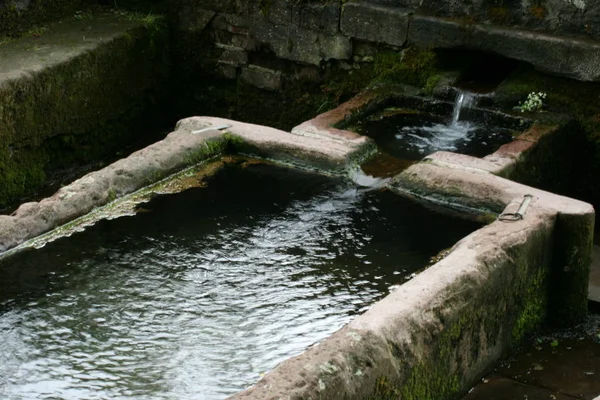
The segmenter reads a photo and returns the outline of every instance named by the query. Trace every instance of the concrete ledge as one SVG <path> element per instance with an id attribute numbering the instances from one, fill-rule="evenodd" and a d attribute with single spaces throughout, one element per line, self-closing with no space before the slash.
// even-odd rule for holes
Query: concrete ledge
<path id="1" fill-rule="evenodd" d="M 535 32 L 504 28 L 487 25 L 469 23 L 427 16 L 416 15 L 412 17 L 408 33 L 408 43 L 421 46 L 439 48 L 468 48 L 494 53 L 533 64 L 536 68 L 549 73 L 584 81 L 600 81 L 600 42 L 588 40 L 556 36 Z"/>
<path id="2" fill-rule="evenodd" d="M 396 46 L 403 46 L 406 41 L 409 22 L 409 12 L 405 10 L 391 7 L 386 7 L 360 3 L 348 3 L 343 6 L 340 27 L 342 33 L 350 37 L 388 44 Z"/>

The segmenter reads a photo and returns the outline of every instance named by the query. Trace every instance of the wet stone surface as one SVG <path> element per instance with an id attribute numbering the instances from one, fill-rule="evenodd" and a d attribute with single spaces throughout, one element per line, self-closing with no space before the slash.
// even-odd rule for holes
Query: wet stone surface
<path id="1" fill-rule="evenodd" d="M 593 400 L 600 396 L 600 315 L 595 314 L 584 324 L 570 331 L 555 332 L 532 339 L 518 351 L 498 365 L 493 374 L 483 379 L 463 400 L 503 400 L 526 399 L 532 400 L 543 399 L 574 399 Z"/>

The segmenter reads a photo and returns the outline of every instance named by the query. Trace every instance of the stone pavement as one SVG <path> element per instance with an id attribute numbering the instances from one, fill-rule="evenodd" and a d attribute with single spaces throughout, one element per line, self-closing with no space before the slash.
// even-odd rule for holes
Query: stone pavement
<path id="1" fill-rule="evenodd" d="M 536 400 L 600 400 L 600 315 L 591 315 L 587 323 L 571 331 L 555 333 L 533 339 L 515 354 L 498 365 L 492 374 L 486 377 L 463 398 L 463 400 L 515 400 L 519 399 Z"/>

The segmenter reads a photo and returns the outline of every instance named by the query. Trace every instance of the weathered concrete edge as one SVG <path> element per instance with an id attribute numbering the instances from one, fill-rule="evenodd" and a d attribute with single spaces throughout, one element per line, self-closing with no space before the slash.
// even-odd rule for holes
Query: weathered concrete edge
<path id="1" fill-rule="evenodd" d="M 37 202 L 23 203 L 12 215 L 0 215 L 0 253 L 15 247 L 26 241 L 76 219 L 97 208 L 160 180 L 173 173 L 231 150 L 243 150 L 254 155 L 262 156 L 276 162 L 334 174 L 343 173 L 375 149 L 373 143 L 364 137 L 343 141 L 299 136 L 271 128 L 211 117 L 194 117 L 179 121 L 176 130 L 165 138 L 98 171 L 90 173 L 57 191 L 54 195 Z M 223 127 L 227 127 L 227 133 L 221 131 Z"/>

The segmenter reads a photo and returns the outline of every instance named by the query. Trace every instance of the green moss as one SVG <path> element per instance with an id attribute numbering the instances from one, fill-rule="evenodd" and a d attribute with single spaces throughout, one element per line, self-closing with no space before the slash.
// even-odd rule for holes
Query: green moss
<path id="1" fill-rule="evenodd" d="M 258 0 L 258 2 L 259 12 L 264 16 L 268 16 L 270 12 L 270 10 L 272 6 L 272 1 L 274 0 Z"/>
<path id="2" fill-rule="evenodd" d="M 436 74 L 431 76 L 427 79 L 426 83 L 423 88 L 422 92 L 426 95 L 432 95 L 434 90 L 439 82 L 442 78 L 441 74 Z"/>
<path id="3" fill-rule="evenodd" d="M 532 235 L 528 241 L 507 249 L 505 261 L 496 264 L 497 260 L 493 260 L 486 278 L 475 282 L 464 280 L 448 290 L 452 295 L 445 299 L 445 304 L 438 309 L 439 323 L 432 324 L 430 329 L 436 330 L 432 341 L 426 340 L 424 344 L 426 351 L 422 358 L 413 359 L 413 366 L 399 384 L 384 377 L 379 380 L 374 390 L 375 394 L 371 399 L 445 400 L 454 398 L 459 390 L 469 384 L 471 366 L 486 361 L 492 361 L 487 352 L 497 346 L 507 347 L 519 345 L 525 336 L 532 333 L 545 322 L 549 309 L 552 242 L 551 229 L 543 229 Z M 400 362 L 411 360 L 409 355 L 396 352 Z M 418 349 L 423 338 L 419 337 L 410 342 Z"/>
<path id="4" fill-rule="evenodd" d="M 168 73 L 166 33 L 150 35 L 147 27 L 143 26 L 130 31 L 130 37 L 120 37 L 74 59 L 25 78 L 8 82 L 0 91 L 0 155 L 0 208 L 6 207 L 25 196 L 30 196 L 44 184 L 46 176 L 62 168 L 70 168 L 107 157 L 113 157 L 116 152 L 142 134 L 147 134 L 149 126 L 161 123 L 157 118 L 160 114 L 152 108 L 158 105 L 156 99 L 162 97 Z"/>
<path id="5" fill-rule="evenodd" d="M 374 71 L 376 81 L 380 82 L 405 83 L 421 87 L 425 86 L 430 78 L 437 74 L 437 68 L 438 60 L 436 54 L 432 51 L 414 48 L 408 48 L 401 53 L 385 52 L 378 53 L 374 58 Z"/>
<path id="6" fill-rule="evenodd" d="M 455 394 L 460 388 L 459 378 L 455 375 L 449 375 L 442 369 L 431 369 L 423 365 L 419 365 L 413 369 L 411 376 L 408 382 L 401 388 L 402 399 L 409 400 L 436 400 L 448 398 Z"/>
<path id="7" fill-rule="evenodd" d="M 530 278 L 530 282 L 528 287 L 524 288 L 523 303 L 512 330 L 512 338 L 515 343 L 520 343 L 526 335 L 535 331 L 545 319 L 547 314 L 548 300 L 547 292 L 549 272 L 543 269 L 538 269 Z"/>
<path id="8" fill-rule="evenodd" d="M 222 154 L 227 150 L 231 140 L 233 136 L 229 135 L 228 136 L 220 137 L 215 139 L 209 140 L 200 148 L 196 150 L 188 156 L 187 160 L 187 164 L 192 165 L 198 164 L 216 156 Z M 239 143 L 239 138 L 235 140 Z"/>
<path id="9" fill-rule="evenodd" d="M 225 151 L 229 154 L 235 154 L 243 151 L 248 145 L 242 137 L 228 133 L 225 133 L 224 136 L 227 141 L 227 147 Z"/>

